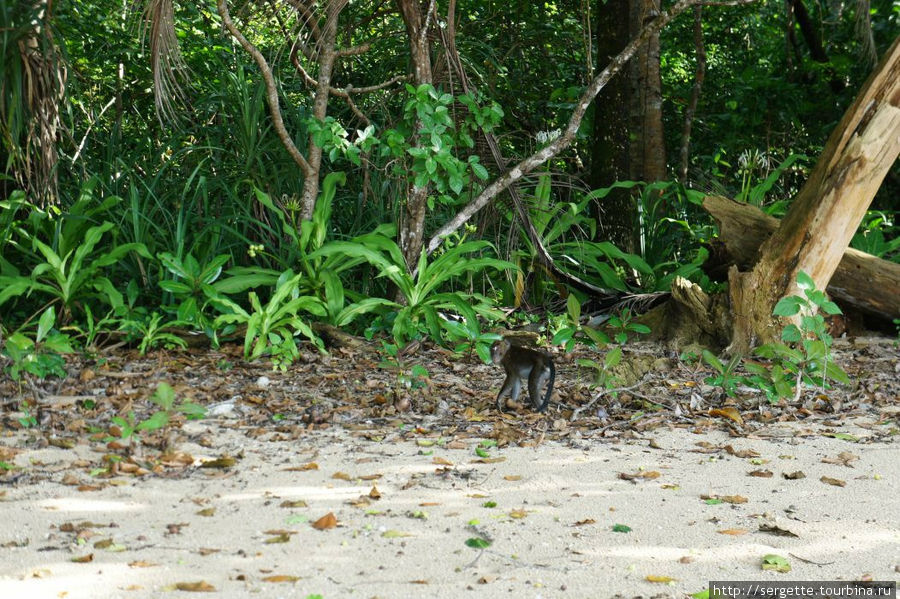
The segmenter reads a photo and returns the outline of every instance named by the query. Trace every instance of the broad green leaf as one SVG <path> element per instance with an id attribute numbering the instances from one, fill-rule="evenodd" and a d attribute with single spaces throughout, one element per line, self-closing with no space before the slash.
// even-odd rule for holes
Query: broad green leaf
<path id="1" fill-rule="evenodd" d="M 36 342 L 39 343 L 45 339 L 55 324 L 55 310 L 53 306 L 50 306 L 43 312 L 39 320 L 36 338 Z"/>
<path id="2" fill-rule="evenodd" d="M 796 296 L 788 296 L 778 301 L 773 311 L 773 315 L 787 317 L 796 315 L 804 304 L 804 300 Z"/>

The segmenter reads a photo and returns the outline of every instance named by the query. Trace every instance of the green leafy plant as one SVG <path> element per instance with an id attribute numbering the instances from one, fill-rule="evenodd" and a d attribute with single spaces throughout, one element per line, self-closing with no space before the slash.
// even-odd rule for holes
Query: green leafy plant
<path id="1" fill-rule="evenodd" d="M 613 338 L 618 344 L 623 345 L 628 341 L 629 334 L 649 334 L 652 330 L 645 325 L 640 323 L 634 322 L 632 312 L 626 308 L 615 314 L 611 314 L 606 326 L 613 331 Z"/>
<path id="2" fill-rule="evenodd" d="M 181 337 L 168 331 L 167 328 L 186 325 L 188 324 L 177 320 L 163 320 L 164 316 L 158 312 L 154 312 L 143 318 L 123 318 L 119 320 L 119 330 L 127 333 L 130 340 L 139 339 L 138 350 L 141 355 L 146 354 L 149 350 L 158 347 L 177 348 L 187 349 L 187 342 Z"/>
<path id="3" fill-rule="evenodd" d="M 845 384 L 850 384 L 849 376 L 833 361 L 831 354 L 832 338 L 828 331 L 823 312 L 830 315 L 842 314 L 840 308 L 833 302 L 829 300 L 823 291 L 816 289 L 814 280 L 806 273 L 800 270 L 797 279 L 797 285 L 803 296 L 794 295 L 783 298 L 776 304 L 772 314 L 783 317 L 798 317 L 798 322 L 789 324 L 782 331 L 781 342 L 766 344 L 753 351 L 756 355 L 774 362 L 766 377 L 764 370 L 754 365 L 751 371 L 756 378 L 755 382 L 764 384 L 764 388 L 771 399 L 787 397 L 789 389 L 793 391 L 794 399 L 799 399 L 804 384 L 826 388 L 828 380 Z M 793 384 L 788 383 L 793 378 Z"/>
<path id="4" fill-rule="evenodd" d="M 469 320 L 442 319 L 441 324 L 446 332 L 455 352 L 470 354 L 474 350 L 484 363 L 491 363 L 490 347 L 493 342 L 502 338 L 498 333 L 482 332 L 479 319 Z"/>
<path id="5" fill-rule="evenodd" d="M 566 312 L 563 316 L 563 323 L 557 330 L 552 339 L 553 345 L 563 345 L 566 352 L 571 352 L 577 341 L 592 347 L 603 347 L 610 342 L 609 337 L 601 330 L 581 324 L 581 303 L 575 294 L 570 294 L 567 299 Z"/>
<path id="6" fill-rule="evenodd" d="M 516 268 L 512 263 L 494 258 L 470 256 L 493 247 L 486 241 L 469 241 L 445 248 L 437 258 L 430 262 L 424 249 L 420 255 L 415 276 L 408 273 L 403 255 L 395 241 L 379 232 L 358 237 L 355 242 L 332 242 L 313 253 L 313 258 L 341 253 L 360 257 L 377 268 L 379 277 L 386 277 L 403 296 L 405 303 L 382 299 L 381 305 L 395 311 L 391 332 L 395 340 L 401 344 L 426 332 L 436 341 L 440 343 L 442 326 L 439 309 L 455 312 L 470 322 L 476 320 L 478 312 L 491 317 L 497 316 L 489 300 L 475 293 L 459 292 L 439 292 L 440 288 L 463 275 L 482 272 L 486 269 L 502 270 Z"/>
<path id="7" fill-rule="evenodd" d="M 427 386 L 429 374 L 426 368 L 418 363 L 408 367 L 402 357 L 400 347 L 396 344 L 382 340 L 382 351 L 383 357 L 378 367 L 396 372 L 394 392 L 398 397 L 408 391 L 422 389 Z"/>
<path id="8" fill-rule="evenodd" d="M 381 155 L 394 159 L 393 173 L 397 176 L 412 179 L 413 184 L 419 187 L 433 185 L 438 194 L 437 199 L 442 204 L 453 204 L 471 180 L 470 174 L 481 180 L 487 179 L 488 173 L 474 152 L 465 159 L 458 158 L 457 153 L 463 148 L 470 149 L 474 147 L 473 135 L 478 128 L 489 131 L 503 118 L 503 112 L 498 104 L 491 102 L 481 105 L 480 99 L 468 94 L 459 95 L 456 100 L 468 109 L 461 123 L 457 123 L 452 114 L 454 99 L 452 95 L 440 92 L 430 85 L 422 84 L 417 87 L 407 84 L 405 89 L 410 96 L 404 106 L 402 123 L 396 128 L 385 131 L 382 136 Z M 412 147 L 410 141 L 414 135 L 427 142 Z M 429 208 L 434 209 L 434 198 L 428 197 Z"/>
<path id="9" fill-rule="evenodd" d="M 616 345 L 606 352 L 602 362 L 598 362 L 592 359 L 580 358 L 575 361 L 580 366 L 591 369 L 595 372 L 594 386 L 613 391 L 619 382 L 618 377 L 614 374 L 614 370 L 621 361 L 623 354 L 622 346 Z M 615 390 L 611 393 L 615 397 Z"/>
<path id="10" fill-rule="evenodd" d="M 178 321 L 206 332 L 212 338 L 216 337 L 212 327 L 213 319 L 206 309 L 209 304 L 209 298 L 218 297 L 218 292 L 212 285 L 220 276 L 223 266 L 231 257 L 226 254 L 220 254 L 211 259 L 208 263 L 202 264 L 189 252 L 183 259 L 164 251 L 156 256 L 175 279 L 159 280 L 160 287 L 172 294 L 178 303 L 175 312 Z"/>
<path id="11" fill-rule="evenodd" d="M 731 357 L 725 362 L 705 348 L 702 352 L 702 360 L 715 370 L 715 374 L 706 378 L 704 382 L 710 385 L 722 387 L 726 394 L 734 397 L 737 387 L 744 382 L 744 378 L 737 373 L 737 369 L 741 362 L 741 355 L 735 355 Z"/>
<path id="12" fill-rule="evenodd" d="M 111 422 L 117 427 L 111 430 L 112 436 L 134 443 L 134 439 L 143 432 L 150 432 L 161 429 L 168 425 L 172 416 L 179 413 L 192 420 L 203 418 L 207 412 L 203 406 L 189 401 L 183 401 L 176 404 L 176 396 L 173 388 L 165 382 L 161 382 L 149 400 L 160 408 L 144 419 L 138 419 L 132 409 L 125 417 L 117 416 L 112 417 Z"/>
<path id="13" fill-rule="evenodd" d="M 332 205 L 337 186 L 345 181 L 345 173 L 329 173 L 322 182 L 322 192 L 316 203 L 312 219 L 297 223 L 292 213 L 287 214 L 273 203 L 268 195 L 259 190 L 255 190 L 257 200 L 273 214 L 280 224 L 280 234 L 289 241 L 293 250 L 291 264 L 299 264 L 298 294 L 319 297 L 324 308 L 323 319 L 334 326 L 343 327 L 349 325 L 359 316 L 366 313 L 383 311 L 390 303 L 380 298 L 368 298 L 345 290 L 341 277 L 345 273 L 365 260 L 363 248 L 353 246 L 361 244 L 366 236 L 341 243 L 341 251 L 320 251 L 338 242 L 326 241 L 331 219 Z M 273 286 L 282 272 L 267 269 L 244 267 L 236 267 L 227 271 L 230 276 L 214 284 L 217 293 L 232 294 L 260 285 Z M 377 228 L 371 235 L 389 235 L 394 231 L 394 227 L 385 225 Z M 347 296 L 356 301 L 347 302 Z"/>
<path id="14" fill-rule="evenodd" d="M 595 386 L 609 390 L 613 390 L 619 384 L 619 380 L 615 373 L 615 369 L 621 362 L 623 355 L 623 347 L 627 342 L 630 334 L 650 334 L 650 328 L 645 325 L 634 322 L 630 310 L 625 309 L 618 314 L 611 314 L 605 326 L 611 337 L 606 332 L 586 327 L 581 327 L 582 331 L 587 334 L 587 338 L 598 347 L 604 347 L 612 345 L 605 354 L 602 362 L 580 358 L 576 361 L 578 365 L 592 369 L 596 372 Z M 579 323 L 580 311 L 573 313 L 572 298 L 570 295 L 569 311 L 573 318 L 575 323 Z M 567 342 L 567 351 L 572 341 L 571 337 Z"/>
<path id="15" fill-rule="evenodd" d="M 115 227 L 112 222 L 105 222 L 100 225 L 91 227 L 84 233 L 84 237 L 70 249 L 60 254 L 44 241 L 23 231 L 30 240 L 33 248 L 44 257 L 44 261 L 33 268 L 30 276 L 0 276 L 0 305 L 12 297 L 32 292 L 49 296 L 52 303 L 59 303 L 61 307 L 60 319 L 65 324 L 71 320 L 73 309 L 83 302 L 97 299 L 116 309 L 123 306 L 123 297 L 111 280 L 105 276 L 104 269 L 115 264 L 131 251 L 147 258 L 151 258 L 144 245 L 139 243 L 127 243 L 94 252 L 104 235 Z M 76 240 L 67 240 L 70 246 Z"/>
<path id="16" fill-rule="evenodd" d="M 223 297 L 214 300 L 224 313 L 216 318 L 215 325 L 230 324 L 246 326 L 244 349 L 245 358 L 252 360 L 269 354 L 275 368 L 285 369 L 300 355 L 294 337 L 300 333 L 314 343 L 323 352 L 322 340 L 317 337 L 308 324 L 298 313 L 302 310 L 314 315 L 325 315 L 321 300 L 315 297 L 299 295 L 299 286 L 303 275 L 289 270 L 280 275 L 271 296 L 265 305 L 254 291 L 249 292 L 250 312 L 229 298 Z"/>
<path id="17" fill-rule="evenodd" d="M 786 399 L 798 400 L 805 385 L 826 388 L 829 380 L 849 385 L 849 377 L 833 360 L 831 354 L 832 338 L 828 332 L 823 312 L 832 315 L 841 313 L 839 307 L 828 299 L 824 292 L 816 289 L 814 281 L 807 273 L 800 271 L 797 278 L 797 285 L 803 296 L 792 295 L 781 299 L 774 308 L 773 315 L 789 318 L 797 316 L 797 322 L 786 325 L 782 332 L 781 341 L 762 345 L 753 351 L 754 355 L 768 362 L 745 361 L 743 366 L 750 375 L 746 376 L 735 373 L 742 357 L 734 355 L 726 364 L 706 349 L 702 352 L 704 361 L 716 370 L 717 374 L 706 379 L 707 384 L 721 386 L 729 396 L 733 396 L 739 384 L 763 391 L 770 402 Z"/>
<path id="18" fill-rule="evenodd" d="M 868 212 L 861 225 L 859 231 L 851 238 L 850 246 L 859 250 L 878 257 L 897 260 L 896 254 L 900 251 L 900 236 L 897 236 L 897 230 L 887 214 L 883 212 Z M 893 239 L 888 242 L 887 235 L 893 235 Z"/>
<path id="19" fill-rule="evenodd" d="M 63 354 L 73 353 L 70 337 L 53 329 L 56 317 L 54 306 L 45 309 L 38 321 L 36 330 L 32 337 L 25 326 L 14 332 L 3 340 L 2 353 L 10 362 L 6 369 L 11 378 L 19 381 L 25 372 L 41 380 L 51 376 L 62 378 L 67 376 Z"/>

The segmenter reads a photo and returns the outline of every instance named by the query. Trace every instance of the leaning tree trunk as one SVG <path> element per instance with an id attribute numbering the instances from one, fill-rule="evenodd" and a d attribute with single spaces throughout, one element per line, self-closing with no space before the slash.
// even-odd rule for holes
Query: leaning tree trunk
<path id="1" fill-rule="evenodd" d="M 900 264 L 853 249 L 847 248 L 825 291 L 841 305 L 882 320 L 900 319 Z M 717 196 L 706 196 L 703 201 L 703 207 L 715 219 L 719 232 L 718 239 L 724 246 L 729 264 L 735 264 L 740 268 L 752 268 L 757 260 L 760 247 L 779 226 L 779 220 L 765 213 L 756 206 Z"/>
<path id="2" fill-rule="evenodd" d="M 744 353 L 757 344 L 774 340 L 781 325 L 771 316 L 778 299 L 796 293 L 795 281 L 799 271 L 806 271 L 821 290 L 827 286 L 852 237 L 886 174 L 900 153 L 900 37 L 886 54 L 830 137 L 820 158 L 778 229 L 761 247 L 759 260 L 751 272 L 741 274 L 735 266 L 729 272 L 729 287 L 734 313 L 731 352 Z"/>

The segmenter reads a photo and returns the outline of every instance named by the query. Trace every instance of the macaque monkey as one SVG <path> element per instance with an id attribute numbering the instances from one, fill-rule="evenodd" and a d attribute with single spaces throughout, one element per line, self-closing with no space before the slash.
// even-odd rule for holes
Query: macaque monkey
<path id="1" fill-rule="evenodd" d="M 524 347 L 513 345 L 504 338 L 493 343 L 491 347 L 491 356 L 493 364 L 502 364 L 506 374 L 506 378 L 496 399 L 498 410 L 503 411 L 503 397 L 509 393 L 513 402 L 517 401 L 523 382 L 527 380 L 528 390 L 533 408 L 537 411 L 544 412 L 549 402 L 555 378 L 555 368 L 551 357 L 543 352 Z M 547 382 L 547 390 L 541 402 L 540 389 Z"/>

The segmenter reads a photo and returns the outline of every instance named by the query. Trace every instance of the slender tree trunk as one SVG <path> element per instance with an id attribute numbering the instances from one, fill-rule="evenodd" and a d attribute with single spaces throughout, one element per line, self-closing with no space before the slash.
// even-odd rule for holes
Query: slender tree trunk
<path id="1" fill-rule="evenodd" d="M 345 2 L 334 2 L 330 5 L 326 19 L 321 29 L 321 35 L 318 41 L 317 65 L 318 69 L 316 89 L 313 107 L 313 118 L 323 122 L 327 115 L 329 92 L 336 55 L 335 45 L 336 41 L 338 15 L 346 4 Z M 310 166 L 310 172 L 304 181 L 301 202 L 300 217 L 305 220 L 311 219 L 319 193 L 319 176 L 321 168 L 322 154 L 322 149 L 313 142 L 313 137 L 309 136 L 307 155 L 307 160 Z"/>
<path id="2" fill-rule="evenodd" d="M 415 85 L 433 84 L 430 45 L 427 35 L 427 11 L 430 5 L 426 4 L 424 9 L 418 0 L 396 0 L 407 29 Z M 424 242 L 424 227 L 429 189 L 427 185 L 420 187 L 413 184 L 412 188 L 408 193 L 405 209 L 402 216 L 399 241 L 409 270 L 415 269 Z M 420 147 L 421 141 L 417 135 L 414 141 L 414 147 Z M 416 130 L 419 126 L 417 121 Z"/>
<path id="3" fill-rule="evenodd" d="M 755 345 L 774 340 L 782 326 L 771 316 L 775 305 L 782 297 L 797 293 L 795 280 L 799 271 L 809 273 L 819 289 L 826 288 L 852 237 L 886 174 L 900 153 L 900 37 L 886 54 L 830 137 L 820 158 L 778 229 L 761 247 L 759 261 L 750 273 L 740 273 L 734 266 L 729 273 L 730 293 L 735 314 L 730 351 L 743 354 Z"/>
<path id="4" fill-rule="evenodd" d="M 685 110 L 681 149 L 680 153 L 679 180 L 686 185 L 690 161 L 690 144 L 693 121 L 699 101 L 706 70 L 706 55 L 702 27 L 702 6 L 696 6 L 694 10 L 694 43 L 697 63 L 694 82 L 688 104 Z"/>

